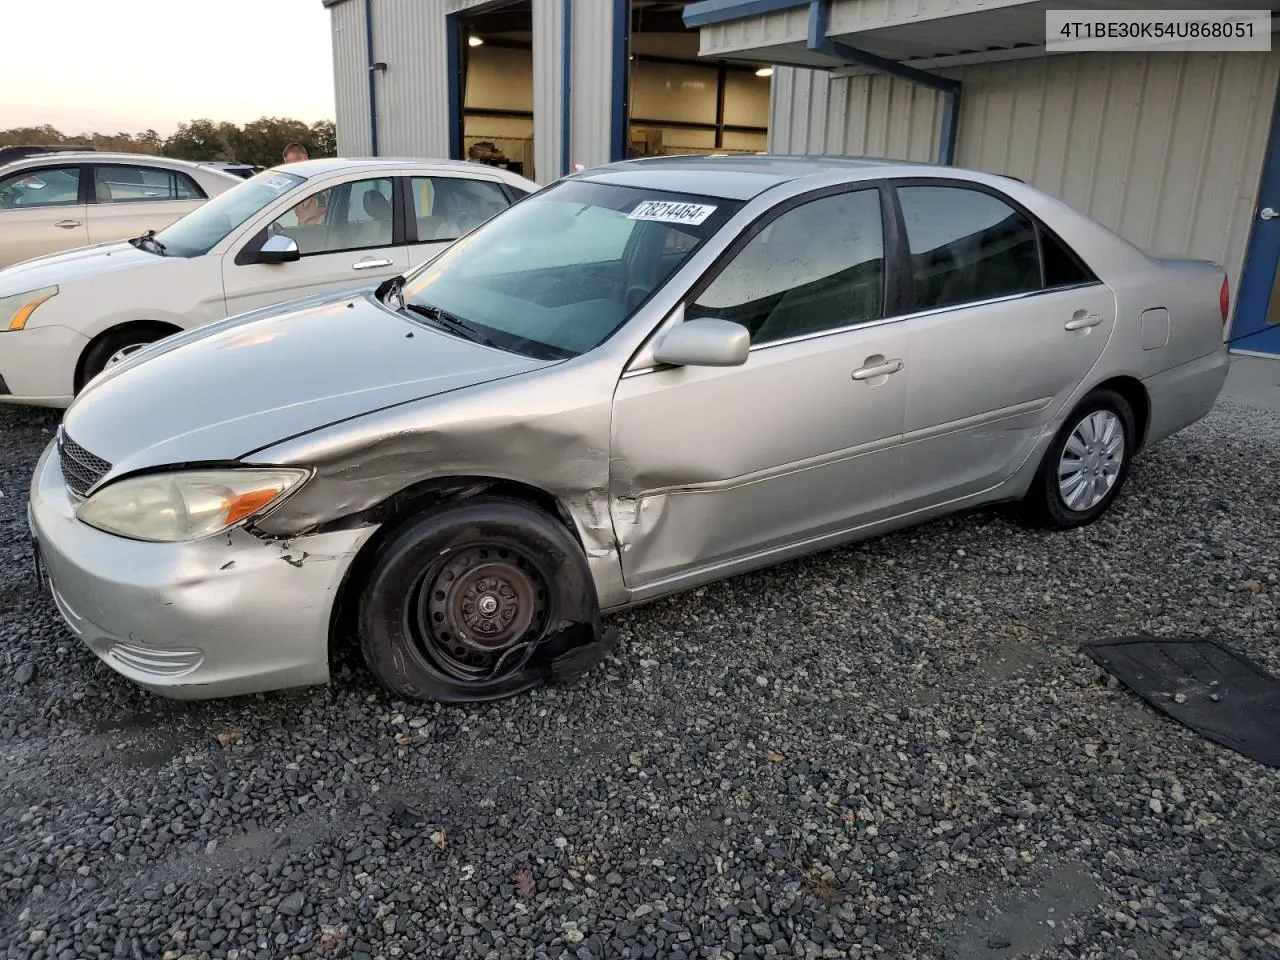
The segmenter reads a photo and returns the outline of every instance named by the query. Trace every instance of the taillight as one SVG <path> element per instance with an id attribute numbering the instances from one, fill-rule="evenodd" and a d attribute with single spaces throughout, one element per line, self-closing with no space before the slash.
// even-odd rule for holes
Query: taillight
<path id="1" fill-rule="evenodd" d="M 1228 279 L 1224 276 L 1220 292 L 1220 306 L 1222 323 L 1225 329 L 1228 320 L 1230 297 L 1229 284 Z"/>

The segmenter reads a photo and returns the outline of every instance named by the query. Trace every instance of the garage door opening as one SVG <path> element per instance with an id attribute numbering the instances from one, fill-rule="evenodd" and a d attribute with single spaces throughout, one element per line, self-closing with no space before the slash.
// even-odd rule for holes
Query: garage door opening
<path id="1" fill-rule="evenodd" d="M 455 119 L 460 125 L 460 155 L 454 159 L 468 159 L 500 166 L 534 180 L 534 143 L 532 24 L 531 0 L 522 0 L 458 16 L 457 42 L 461 77 L 461 115 Z"/>
<path id="2" fill-rule="evenodd" d="M 630 0 L 628 127 L 628 157 L 680 154 L 760 153 L 766 151 L 772 69 L 766 64 L 747 64 L 699 59 L 699 32 L 685 27 L 682 17 L 686 3 L 667 0 Z"/>

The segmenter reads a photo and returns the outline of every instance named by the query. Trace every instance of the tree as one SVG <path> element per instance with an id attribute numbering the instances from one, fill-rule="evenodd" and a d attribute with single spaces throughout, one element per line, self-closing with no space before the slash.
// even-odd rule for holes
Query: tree
<path id="1" fill-rule="evenodd" d="M 135 134 L 126 132 L 67 135 L 50 125 L 16 128 L 0 131 L 0 145 L 93 145 L 97 150 L 155 154 L 195 161 L 233 161 L 267 167 L 280 164 L 285 146 L 292 142 L 302 143 L 313 157 L 335 156 L 336 152 L 335 126 L 332 121 L 324 120 L 309 125 L 293 118 L 263 117 L 242 126 L 202 118 L 179 124 L 177 131 L 171 137 L 163 138 L 152 128 Z"/>
<path id="2" fill-rule="evenodd" d="M 327 120 L 315 122 L 310 128 L 312 148 L 309 152 L 312 157 L 333 157 L 337 155 L 336 132 L 335 122 Z"/>

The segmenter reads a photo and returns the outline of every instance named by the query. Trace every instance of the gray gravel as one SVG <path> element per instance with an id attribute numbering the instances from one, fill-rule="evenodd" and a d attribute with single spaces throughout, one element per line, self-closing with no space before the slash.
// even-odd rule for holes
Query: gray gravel
<path id="1" fill-rule="evenodd" d="M 0 956 L 42 958 L 494 957 L 1279 958 L 1280 945 L 1280 775 L 1194 736 L 1114 686 L 1075 647 L 1081 639 L 1140 631 L 1216 634 L 1280 673 L 1280 417 L 1228 405 L 1144 457 L 1113 514 L 1091 528 L 1062 536 L 1023 531 L 996 514 L 969 515 L 723 583 L 619 617 L 619 654 L 581 682 L 475 710 L 392 703 L 357 666 L 323 688 L 213 703 L 177 704 L 138 691 L 74 643 L 28 578 L 24 487 L 55 416 L 0 407 L 0 777 L 0 950 Z"/>

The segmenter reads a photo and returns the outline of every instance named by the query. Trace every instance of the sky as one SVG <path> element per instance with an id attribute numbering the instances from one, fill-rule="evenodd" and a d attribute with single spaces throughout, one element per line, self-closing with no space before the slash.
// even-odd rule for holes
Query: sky
<path id="1" fill-rule="evenodd" d="M 186 0 L 41 0 L 10 11 L 3 19 L 6 41 L 0 63 L 0 129 L 49 123 L 65 133 L 139 131 L 152 128 L 164 137 L 175 131 L 178 123 L 197 118 L 243 123 L 264 116 L 290 117 L 309 123 L 335 117 L 330 16 L 319 0 L 215 0 L 210 4 Z M 32 31 L 24 40 L 23 20 Z"/>

